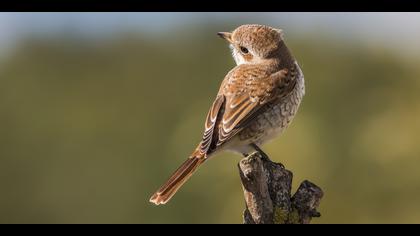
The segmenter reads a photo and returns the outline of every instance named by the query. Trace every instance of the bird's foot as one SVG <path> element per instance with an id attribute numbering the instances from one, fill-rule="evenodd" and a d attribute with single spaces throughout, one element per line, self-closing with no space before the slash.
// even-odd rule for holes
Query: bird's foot
<path id="1" fill-rule="evenodd" d="M 271 161 L 267 154 L 255 144 L 253 142 L 251 145 L 260 155 L 262 160 L 266 161 L 270 161 L 271 163 Z"/>

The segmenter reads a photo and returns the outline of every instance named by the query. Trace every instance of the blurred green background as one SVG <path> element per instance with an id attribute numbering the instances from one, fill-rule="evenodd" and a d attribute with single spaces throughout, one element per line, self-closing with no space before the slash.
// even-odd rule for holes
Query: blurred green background
<path id="1" fill-rule="evenodd" d="M 228 47 L 215 33 L 232 30 L 240 24 L 257 23 L 284 29 L 287 43 L 302 66 L 306 81 L 306 95 L 294 122 L 282 136 L 263 147 L 273 160 L 281 162 L 294 173 L 294 192 L 300 182 L 307 179 L 322 187 L 325 193 L 320 206 L 321 217 L 312 223 L 420 223 L 420 144 L 420 48 L 420 14 L 408 13 L 121 13 L 0 13 L 0 223 L 241 223 L 244 203 L 237 167 L 240 156 L 229 153 L 222 154 L 205 164 L 167 205 L 156 207 L 148 202 L 149 197 L 190 153 L 200 140 L 205 117 L 224 75 L 234 66 Z"/>

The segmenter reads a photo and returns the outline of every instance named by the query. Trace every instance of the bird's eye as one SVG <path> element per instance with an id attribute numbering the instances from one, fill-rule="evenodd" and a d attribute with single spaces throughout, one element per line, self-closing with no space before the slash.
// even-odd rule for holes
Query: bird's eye
<path id="1" fill-rule="evenodd" d="M 247 48 L 241 46 L 240 49 L 242 53 L 247 54 L 249 52 Z"/>

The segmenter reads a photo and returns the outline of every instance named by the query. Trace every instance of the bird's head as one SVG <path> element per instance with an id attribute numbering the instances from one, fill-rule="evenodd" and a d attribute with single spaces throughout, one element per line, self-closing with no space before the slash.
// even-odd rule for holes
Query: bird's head
<path id="1" fill-rule="evenodd" d="M 277 56 L 281 43 L 283 40 L 283 33 L 281 29 L 276 29 L 268 26 L 253 24 L 249 24 L 240 26 L 231 32 L 219 32 L 218 35 L 228 41 L 232 50 L 233 57 L 238 65 L 243 64 L 257 63 L 262 60 L 271 58 Z"/>

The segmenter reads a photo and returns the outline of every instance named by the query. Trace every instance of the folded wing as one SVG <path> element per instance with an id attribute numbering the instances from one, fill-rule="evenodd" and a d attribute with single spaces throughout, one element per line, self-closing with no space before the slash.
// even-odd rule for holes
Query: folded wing
<path id="1" fill-rule="evenodd" d="M 205 129 L 200 147 L 200 151 L 204 154 L 209 154 L 230 140 L 236 134 L 249 124 L 254 118 L 263 112 L 266 104 L 289 94 L 295 86 L 295 79 L 288 75 L 293 73 L 289 73 L 286 68 L 268 76 L 262 77 L 253 76 L 249 77 L 249 73 L 238 73 L 244 76 L 238 75 L 234 73 L 224 81 L 218 95 L 208 113 L 205 125 Z"/>

